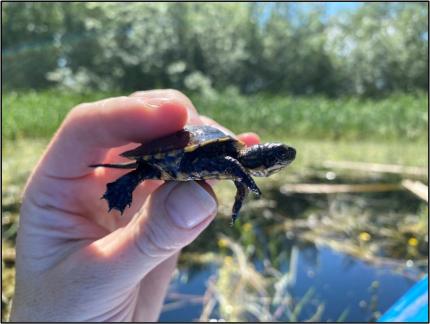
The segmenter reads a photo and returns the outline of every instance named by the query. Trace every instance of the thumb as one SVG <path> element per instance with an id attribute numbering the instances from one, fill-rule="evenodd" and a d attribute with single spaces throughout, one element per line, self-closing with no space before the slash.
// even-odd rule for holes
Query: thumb
<path id="1" fill-rule="evenodd" d="M 145 275 L 163 261 L 179 251 L 194 240 L 208 225 L 216 215 L 217 209 L 217 203 L 212 189 L 206 184 L 199 184 L 191 180 L 190 182 L 172 182 L 164 184 L 151 195 L 138 215 L 124 227 L 91 244 L 90 249 L 95 254 L 92 258 L 97 264 L 106 269 L 97 269 L 112 274 L 117 279 L 131 284 L 142 279 Z"/>

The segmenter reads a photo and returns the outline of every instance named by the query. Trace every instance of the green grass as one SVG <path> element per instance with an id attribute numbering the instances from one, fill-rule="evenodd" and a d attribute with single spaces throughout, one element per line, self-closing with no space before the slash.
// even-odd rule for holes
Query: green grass
<path id="1" fill-rule="evenodd" d="M 206 99 L 198 96 L 194 101 L 199 110 L 230 127 L 236 132 L 253 130 L 270 139 L 289 137 L 315 139 L 354 140 L 366 139 L 370 141 L 426 138 L 427 134 L 428 118 L 427 110 L 428 104 L 428 98 L 426 94 L 409 95 L 396 94 L 384 99 L 378 100 L 351 98 L 330 99 L 322 97 L 315 97 L 267 96 L 261 95 L 248 97 L 229 95 L 220 96 L 214 99 Z"/>
<path id="2" fill-rule="evenodd" d="M 2 129 L 3 138 L 7 140 L 21 138 L 46 138 L 51 137 L 71 108 L 83 102 L 93 101 L 107 97 L 107 94 L 98 93 L 78 94 L 51 90 L 42 92 L 29 92 L 25 93 L 17 92 L 6 92 L 2 99 L 3 114 Z"/>
<path id="3" fill-rule="evenodd" d="M 369 99 L 349 98 L 330 99 L 322 97 L 314 97 L 268 96 L 264 95 L 244 96 L 228 92 L 210 97 L 194 95 L 190 97 L 200 112 L 218 121 L 236 132 L 255 131 L 267 140 L 282 140 L 293 137 L 302 139 L 335 140 L 401 141 L 422 140 L 427 139 L 428 116 L 428 97 L 426 93 L 408 94 L 395 94 L 384 99 L 374 100 Z M 5 93 L 2 99 L 3 107 L 3 138 L 10 139 L 32 137 L 47 138 L 53 134 L 69 110 L 74 106 L 80 103 L 118 95 L 120 93 L 96 93 L 78 94 L 55 90 L 21 93 L 13 92 Z"/>

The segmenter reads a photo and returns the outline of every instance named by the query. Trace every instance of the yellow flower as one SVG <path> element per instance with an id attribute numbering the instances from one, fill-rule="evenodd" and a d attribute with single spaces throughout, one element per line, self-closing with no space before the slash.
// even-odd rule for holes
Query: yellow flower
<path id="1" fill-rule="evenodd" d="M 365 232 L 361 232 L 359 235 L 359 239 L 362 241 L 365 241 L 366 242 L 370 240 L 371 239 L 371 235 L 369 233 Z"/>
<path id="2" fill-rule="evenodd" d="M 222 239 L 222 238 L 218 240 L 218 245 L 220 248 L 224 248 L 228 246 L 228 241 L 226 239 Z"/>
<path id="3" fill-rule="evenodd" d="M 247 232 L 251 231 L 252 227 L 252 224 L 248 223 L 245 223 L 243 226 L 243 230 Z"/>
<path id="4" fill-rule="evenodd" d="M 418 245 L 418 241 L 415 237 L 411 237 L 408 241 L 408 245 L 412 246 L 414 247 Z"/>
<path id="5" fill-rule="evenodd" d="M 233 263 L 233 258 L 230 256 L 226 256 L 224 259 L 224 264 L 227 265 L 232 265 Z"/>

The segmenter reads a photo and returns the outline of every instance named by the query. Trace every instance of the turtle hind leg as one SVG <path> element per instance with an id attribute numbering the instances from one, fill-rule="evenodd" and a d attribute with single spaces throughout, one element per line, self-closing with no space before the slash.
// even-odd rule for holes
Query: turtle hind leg
<path id="1" fill-rule="evenodd" d="M 122 214 L 127 205 L 130 207 L 132 200 L 132 193 L 139 183 L 140 181 L 136 171 L 132 171 L 113 182 L 107 184 L 107 189 L 101 199 L 106 199 L 108 203 L 109 207 L 109 212 L 113 209 L 119 210 Z"/>
<path id="2" fill-rule="evenodd" d="M 132 194 L 135 189 L 140 183 L 146 179 L 158 179 L 160 175 L 159 171 L 153 167 L 149 165 L 145 165 L 143 166 L 139 166 L 139 168 L 124 175 L 119 178 L 115 181 L 107 184 L 107 189 L 101 199 L 106 199 L 108 203 L 110 212 L 113 209 L 117 209 L 123 214 L 124 210 L 127 206 L 130 207 L 132 202 Z"/>
<path id="3" fill-rule="evenodd" d="M 234 183 L 237 189 L 237 190 L 233 207 L 232 212 L 231 226 L 233 226 L 239 214 L 239 212 L 242 206 L 242 204 L 248 192 L 248 188 L 247 187 L 243 182 L 239 180 L 235 180 Z"/>

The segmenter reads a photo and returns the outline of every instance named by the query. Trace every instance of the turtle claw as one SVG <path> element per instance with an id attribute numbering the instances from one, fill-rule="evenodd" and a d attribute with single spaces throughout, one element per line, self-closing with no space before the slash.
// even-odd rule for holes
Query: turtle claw
<path id="1" fill-rule="evenodd" d="M 235 225 L 238 215 L 236 214 L 235 213 L 232 217 L 232 218 L 230 222 L 230 227 L 233 227 Z"/>

